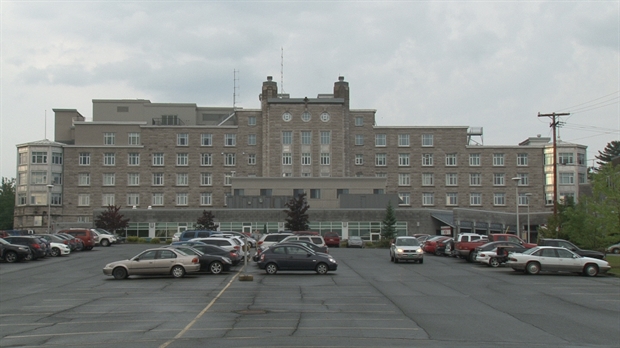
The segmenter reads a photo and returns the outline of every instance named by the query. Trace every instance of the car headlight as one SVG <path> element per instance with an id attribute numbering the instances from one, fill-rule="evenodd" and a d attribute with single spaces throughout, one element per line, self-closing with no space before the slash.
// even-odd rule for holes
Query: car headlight
<path id="1" fill-rule="evenodd" d="M 417 251 L 418 253 L 422 253 L 424 251 L 420 248 L 418 248 Z"/>
<path id="2" fill-rule="evenodd" d="M 329 256 L 328 260 L 333 263 L 336 263 L 336 260 L 334 258 L 330 257 Z"/>

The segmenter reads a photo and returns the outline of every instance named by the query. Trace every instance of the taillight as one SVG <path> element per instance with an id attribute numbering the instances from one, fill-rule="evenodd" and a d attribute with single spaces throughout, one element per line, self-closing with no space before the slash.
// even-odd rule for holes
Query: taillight
<path id="1" fill-rule="evenodd" d="M 258 241 L 257 244 L 259 246 L 263 244 L 263 241 Z"/>
<path id="2" fill-rule="evenodd" d="M 199 259 L 196 257 L 195 257 L 192 259 L 192 263 L 195 264 L 199 263 Z"/>
<path id="3" fill-rule="evenodd" d="M 235 248 L 234 249 L 238 251 L 239 249 L 240 251 L 240 247 L 237 245 L 233 247 Z"/>
<path id="4" fill-rule="evenodd" d="M 36 249 L 40 249 L 40 245 L 38 244 L 33 244 L 33 247 Z"/>
<path id="5" fill-rule="evenodd" d="M 264 261 L 265 256 L 263 255 L 265 254 L 261 254 L 260 259 L 260 261 Z"/>
<path id="6" fill-rule="evenodd" d="M 67 240 L 65 240 L 64 243 L 66 245 L 68 245 L 69 244 Z"/>

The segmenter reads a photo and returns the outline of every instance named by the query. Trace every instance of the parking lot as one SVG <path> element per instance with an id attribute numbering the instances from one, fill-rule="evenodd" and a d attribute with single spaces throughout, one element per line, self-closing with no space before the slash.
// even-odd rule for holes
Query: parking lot
<path id="1" fill-rule="evenodd" d="M 553 274 L 530 276 L 503 267 L 495 268 L 472 264 L 454 258 L 426 255 L 424 264 L 390 262 L 388 249 L 329 249 L 339 264 L 338 270 L 322 276 L 308 272 L 282 272 L 268 276 L 251 262 L 245 270 L 240 265 L 232 272 L 221 275 L 199 274 L 180 279 L 169 277 L 131 277 L 125 281 L 103 276 L 102 269 L 105 263 L 131 257 L 150 246 L 143 244 L 126 244 L 75 253 L 65 257 L 13 264 L 0 263 L 0 347 L 30 346 L 45 347 L 63 346 L 120 347 L 401 347 L 525 347 L 620 347 L 620 278 L 608 276 L 589 277 Z M 253 274 L 253 281 L 239 281 L 239 274 Z"/>

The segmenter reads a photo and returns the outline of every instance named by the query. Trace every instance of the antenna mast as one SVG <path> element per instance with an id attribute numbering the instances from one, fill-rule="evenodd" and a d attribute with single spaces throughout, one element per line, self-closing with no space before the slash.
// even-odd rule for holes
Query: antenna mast
<path id="1" fill-rule="evenodd" d="M 238 79 L 237 76 L 238 70 L 233 70 L 233 110 L 236 110 L 236 100 L 238 87 L 237 84 Z"/>
<path id="2" fill-rule="evenodd" d="M 45 112 L 44 117 L 45 117 L 44 121 L 45 125 L 44 130 L 45 135 L 44 139 L 47 139 L 47 116 L 46 114 L 47 110 L 45 110 Z"/>
<path id="3" fill-rule="evenodd" d="M 284 90 L 283 75 L 283 47 L 281 47 L 281 94 L 284 94 Z"/>

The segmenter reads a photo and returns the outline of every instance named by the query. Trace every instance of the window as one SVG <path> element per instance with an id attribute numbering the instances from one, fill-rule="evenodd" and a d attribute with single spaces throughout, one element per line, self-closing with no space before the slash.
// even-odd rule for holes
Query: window
<path id="1" fill-rule="evenodd" d="M 164 154 L 160 152 L 161 153 L 154 153 L 153 156 L 153 165 L 156 166 L 163 166 L 164 164 Z"/>
<path id="2" fill-rule="evenodd" d="M 256 165 L 257 161 L 256 163 L 256 154 L 248 154 L 248 165 Z"/>
<path id="3" fill-rule="evenodd" d="M 177 173 L 176 179 L 177 177 L 176 184 L 178 186 L 188 186 L 188 174 L 186 173 Z"/>
<path id="4" fill-rule="evenodd" d="M 63 164 L 63 155 L 62 153 L 52 152 L 52 164 L 56 164 L 61 165 Z"/>
<path id="5" fill-rule="evenodd" d="M 355 116 L 354 123 L 355 121 L 355 126 L 360 127 L 358 126 L 363 126 L 364 122 L 363 124 L 363 117 L 358 117 L 360 116 L 356 117 Z"/>
<path id="6" fill-rule="evenodd" d="M 78 206 L 90 206 L 90 195 L 88 194 L 78 194 Z"/>
<path id="7" fill-rule="evenodd" d="M 319 189 L 310 189 L 310 198 L 313 199 L 320 199 L 321 197 L 321 190 Z"/>
<path id="8" fill-rule="evenodd" d="M 302 153 L 301 156 L 301 164 L 304 165 L 311 165 L 311 154 L 309 153 Z"/>
<path id="9" fill-rule="evenodd" d="M 162 193 L 153 193 L 151 202 L 153 206 L 163 206 L 164 204 L 164 194 Z"/>
<path id="10" fill-rule="evenodd" d="M 559 184 L 574 184 L 574 173 L 559 173 Z"/>
<path id="11" fill-rule="evenodd" d="M 114 206 L 115 204 L 115 195 L 113 194 L 102 194 L 102 206 Z"/>
<path id="12" fill-rule="evenodd" d="M 78 186 L 90 186 L 90 173 L 79 173 L 78 176 Z"/>
<path id="13" fill-rule="evenodd" d="M 517 166 L 528 166 L 528 154 L 526 153 L 521 153 L 517 154 Z"/>
<path id="14" fill-rule="evenodd" d="M 410 174 L 406 173 L 399 173 L 398 178 L 398 185 L 401 186 L 410 186 L 411 184 L 410 178 Z"/>
<path id="15" fill-rule="evenodd" d="M 31 180 L 31 184 L 47 184 L 47 172 L 41 171 L 32 171 L 30 175 Z"/>
<path id="16" fill-rule="evenodd" d="M 422 166 L 433 166 L 433 154 L 422 154 Z"/>
<path id="17" fill-rule="evenodd" d="M 115 143 L 115 133 L 109 133 L 107 132 L 103 134 L 104 140 L 104 145 L 114 145 Z"/>
<path id="18" fill-rule="evenodd" d="M 251 126 L 255 126 L 257 121 L 257 120 L 255 116 L 249 116 L 248 119 L 248 125 Z"/>
<path id="19" fill-rule="evenodd" d="M 201 166 L 212 166 L 212 154 L 210 153 L 202 153 L 201 156 Z"/>
<path id="20" fill-rule="evenodd" d="M 554 181 L 554 177 L 553 173 L 549 173 L 545 175 L 545 184 L 548 185 L 553 185 Z"/>
<path id="21" fill-rule="evenodd" d="M 503 193 L 495 193 L 494 196 L 494 205 L 497 206 L 504 206 L 505 204 L 505 194 Z"/>
<path id="22" fill-rule="evenodd" d="M 341 197 L 339 196 L 345 194 L 349 194 L 349 189 L 337 189 L 336 194 L 337 192 L 337 198 Z"/>
<path id="23" fill-rule="evenodd" d="M 178 153 L 176 157 L 177 157 L 176 164 L 178 166 L 188 166 L 188 160 L 189 156 L 188 153 Z"/>
<path id="24" fill-rule="evenodd" d="M 201 146 L 212 146 L 213 144 L 212 138 L 212 134 L 201 134 Z"/>
<path id="25" fill-rule="evenodd" d="M 320 164 L 323 165 L 330 165 L 330 153 L 321 153 L 320 156 Z"/>
<path id="26" fill-rule="evenodd" d="M 27 164 L 28 158 L 28 153 L 26 152 L 20 152 L 19 155 L 19 163 L 20 165 Z"/>
<path id="27" fill-rule="evenodd" d="M 398 146 L 403 147 L 409 147 L 410 145 L 410 138 L 409 134 L 398 134 Z"/>
<path id="28" fill-rule="evenodd" d="M 55 185 L 62 185 L 62 173 L 52 173 L 52 184 Z"/>
<path id="29" fill-rule="evenodd" d="M 529 186 L 529 175 L 525 173 L 520 173 L 516 175 L 521 179 L 518 182 L 518 186 Z"/>
<path id="30" fill-rule="evenodd" d="M 577 155 L 578 163 L 579 165 L 584 166 L 586 165 L 586 161 L 585 154 L 581 153 L 578 153 Z"/>
<path id="31" fill-rule="evenodd" d="M 457 164 L 457 154 L 453 153 L 449 154 L 446 154 L 445 161 L 446 159 L 446 166 L 456 166 Z"/>
<path id="32" fill-rule="evenodd" d="M 19 194 L 18 195 L 18 205 L 26 205 L 27 203 L 27 199 L 26 194 L 21 193 Z"/>
<path id="33" fill-rule="evenodd" d="M 469 165 L 472 166 L 480 166 L 481 164 L 481 159 L 480 161 L 481 155 L 479 154 L 470 154 L 469 157 Z"/>
<path id="34" fill-rule="evenodd" d="M 433 186 L 434 184 L 434 174 L 432 173 L 422 173 L 422 186 Z"/>
<path id="35" fill-rule="evenodd" d="M 376 134 L 375 137 L 375 146 L 380 147 L 385 147 L 386 145 L 386 134 Z"/>
<path id="36" fill-rule="evenodd" d="M 31 193 L 30 198 L 30 204 L 33 205 L 46 205 L 47 203 L 47 194 L 45 193 Z"/>
<path id="37" fill-rule="evenodd" d="M 470 196 L 470 205 L 474 206 L 478 206 L 482 204 L 481 200 L 482 196 L 481 193 L 471 193 Z"/>
<path id="38" fill-rule="evenodd" d="M 447 173 L 446 176 L 446 186 L 457 186 L 458 184 L 458 174 L 456 173 Z"/>
<path id="39" fill-rule="evenodd" d="M 90 153 L 89 153 L 81 152 L 83 153 L 79 153 L 79 165 L 83 165 L 86 166 L 90 165 Z"/>
<path id="40" fill-rule="evenodd" d="M 117 112 L 129 112 L 129 107 L 127 106 L 117 106 Z"/>
<path id="41" fill-rule="evenodd" d="M 375 157 L 375 165 L 378 166 L 386 166 L 387 164 L 387 154 L 383 153 L 379 154 L 376 154 Z"/>
<path id="42" fill-rule="evenodd" d="M 32 164 L 46 164 L 47 162 L 47 152 L 32 152 L 31 161 Z"/>
<path id="43" fill-rule="evenodd" d="M 363 154 L 356 154 L 355 157 L 355 165 L 363 165 L 364 163 L 364 158 Z"/>
<path id="44" fill-rule="evenodd" d="M 500 154 L 496 153 L 497 154 L 493 154 L 493 166 L 504 166 L 504 154 Z"/>
<path id="45" fill-rule="evenodd" d="M 271 189 L 260 189 L 260 196 L 265 196 L 269 197 L 272 196 L 273 190 Z"/>
<path id="46" fill-rule="evenodd" d="M 446 205 L 449 206 L 454 206 L 458 205 L 458 194 L 456 193 L 447 193 L 446 196 Z"/>
<path id="47" fill-rule="evenodd" d="M 77 218 L 77 222 L 86 222 L 86 223 L 90 222 L 90 217 L 88 216 L 78 216 Z"/>
<path id="48" fill-rule="evenodd" d="M 399 154 L 399 166 L 410 166 L 410 155 L 408 154 Z"/>
<path id="49" fill-rule="evenodd" d="M 180 133 L 178 134 L 177 135 L 177 146 L 188 146 L 188 133 Z"/>
<path id="50" fill-rule="evenodd" d="M 127 195 L 127 205 L 132 206 L 138 206 L 140 202 L 139 201 L 139 194 L 137 193 L 130 193 L 128 194 Z"/>
<path id="51" fill-rule="evenodd" d="M 578 176 L 578 182 L 581 184 L 586 183 L 586 174 L 582 173 L 579 173 Z"/>
<path id="52" fill-rule="evenodd" d="M 563 165 L 574 164 L 574 160 L 573 153 L 559 153 L 558 156 L 558 163 Z"/>
<path id="53" fill-rule="evenodd" d="M 312 141 L 312 132 L 310 131 L 302 131 L 301 134 L 301 143 L 304 145 L 311 145 Z"/>
<path id="54" fill-rule="evenodd" d="M 231 180 L 233 176 L 232 173 L 226 173 L 224 176 L 224 186 L 230 186 L 232 185 Z"/>
<path id="55" fill-rule="evenodd" d="M 130 186 L 139 186 L 140 184 L 140 173 L 128 173 L 128 178 L 127 185 Z"/>
<path id="56" fill-rule="evenodd" d="M 212 193 L 204 193 L 204 192 L 200 194 L 200 205 L 212 205 Z"/>
<path id="57" fill-rule="evenodd" d="M 425 206 L 430 206 L 434 205 L 434 194 L 432 193 L 423 193 L 422 196 L 422 205 Z"/>
<path id="58" fill-rule="evenodd" d="M 331 132 L 329 131 L 321 131 L 320 134 L 320 141 L 321 145 L 327 145 L 331 144 Z"/>
<path id="59" fill-rule="evenodd" d="M 184 206 L 188 205 L 188 193 L 177 193 L 176 198 L 176 205 L 180 206 Z"/>
<path id="60" fill-rule="evenodd" d="M 256 145 L 257 141 L 257 139 L 256 134 L 249 134 L 248 137 L 248 145 L 252 146 Z"/>
<path id="61" fill-rule="evenodd" d="M 25 172 L 20 172 L 18 178 L 18 185 L 27 185 L 28 183 L 27 179 L 28 177 L 27 173 Z"/>
<path id="62" fill-rule="evenodd" d="M 358 146 L 362 146 L 364 143 L 364 136 L 361 134 L 356 134 L 355 137 L 355 145 Z"/>
<path id="63" fill-rule="evenodd" d="M 304 111 L 301 116 L 301 119 L 305 122 L 307 122 L 311 120 L 311 115 L 308 111 Z"/>
<path id="64" fill-rule="evenodd" d="M 425 147 L 432 147 L 433 145 L 433 134 L 423 134 L 422 137 L 422 146 Z"/>
<path id="65" fill-rule="evenodd" d="M 479 173 L 470 173 L 470 177 L 469 184 L 471 186 L 480 186 L 481 184 L 481 174 Z"/>
<path id="66" fill-rule="evenodd" d="M 59 193 L 52 193 L 51 200 L 50 204 L 53 205 L 61 205 L 62 203 L 62 195 Z"/>
<path id="67" fill-rule="evenodd" d="M 528 195 L 527 197 L 525 193 L 519 193 L 518 202 L 519 206 L 527 206 L 528 204 Z"/>
<path id="68" fill-rule="evenodd" d="M 131 145 L 140 145 L 140 133 L 130 132 L 132 133 L 128 133 L 128 144 Z"/>
<path id="69" fill-rule="evenodd" d="M 493 176 L 493 185 L 496 186 L 504 186 L 505 184 L 505 174 L 501 174 L 495 173 Z"/>
<path id="70" fill-rule="evenodd" d="M 545 156 L 545 165 L 553 165 L 553 154 L 551 153 L 546 153 Z"/>
<path id="71" fill-rule="evenodd" d="M 224 155 L 225 161 L 224 165 L 227 166 L 235 166 L 236 164 L 236 154 L 234 153 L 225 153 Z"/>
<path id="72" fill-rule="evenodd" d="M 115 153 L 104 153 L 104 161 L 103 165 L 106 166 L 114 166 L 115 164 Z"/>
<path id="73" fill-rule="evenodd" d="M 164 184 L 164 174 L 162 173 L 153 173 L 152 176 L 152 185 L 155 186 L 163 186 Z"/>
<path id="74" fill-rule="evenodd" d="M 236 146 L 236 134 L 225 134 L 225 146 Z"/>
<path id="75" fill-rule="evenodd" d="M 103 176 L 103 186 L 114 186 L 115 184 L 115 173 L 104 173 Z"/>
<path id="76" fill-rule="evenodd" d="M 284 145 L 288 145 L 292 144 L 292 132 L 290 131 L 283 131 L 282 134 L 282 144 Z"/>
<path id="77" fill-rule="evenodd" d="M 212 174 L 210 173 L 201 173 L 200 179 L 201 177 L 200 185 L 203 186 L 211 186 L 212 184 Z"/>
<path id="78" fill-rule="evenodd" d="M 400 201 L 399 205 L 407 205 L 407 206 L 411 204 L 410 201 L 410 193 L 406 192 L 400 192 L 398 193 L 401 203 Z"/>
<path id="79" fill-rule="evenodd" d="M 282 154 L 282 164 L 285 165 L 292 165 L 292 154 L 287 152 Z"/>
<path id="80" fill-rule="evenodd" d="M 140 163 L 140 154 L 138 153 L 128 153 L 128 165 L 131 166 L 138 166 Z"/>

